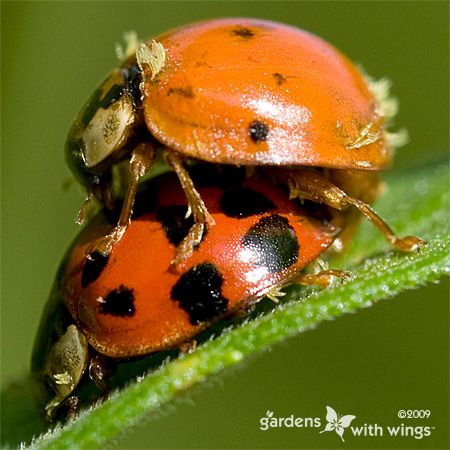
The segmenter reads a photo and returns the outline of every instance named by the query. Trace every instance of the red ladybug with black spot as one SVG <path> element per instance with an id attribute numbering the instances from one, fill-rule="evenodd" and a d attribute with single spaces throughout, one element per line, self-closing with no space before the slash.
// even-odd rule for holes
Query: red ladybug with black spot
<path id="1" fill-rule="evenodd" d="M 33 354 L 33 372 L 43 394 L 47 417 L 52 419 L 62 404 L 75 405 L 75 393 L 85 372 L 101 387 L 105 386 L 106 367 L 112 361 L 122 361 L 173 348 L 184 348 L 201 332 L 223 318 L 242 314 L 264 296 L 292 281 L 305 284 L 327 285 L 333 276 L 342 276 L 340 271 L 326 271 L 311 275 L 301 273 L 305 266 L 320 256 L 332 243 L 339 231 L 331 222 L 327 213 L 313 215 L 262 174 L 247 177 L 244 170 L 222 167 L 196 166 L 191 172 L 200 193 L 216 224 L 204 234 L 187 260 L 183 271 L 178 273 L 168 269 L 174 250 L 189 232 L 194 221 L 183 191 L 171 173 L 162 176 L 146 185 L 139 195 L 132 219 L 124 235 L 107 256 L 96 253 L 86 260 L 85 253 L 91 244 L 114 227 L 115 217 L 106 211 L 99 213 L 83 230 L 72 245 L 61 267 L 50 301 L 44 314 Z"/>
<path id="2" fill-rule="evenodd" d="M 291 195 L 321 203 L 340 211 L 352 206 L 374 223 L 393 246 L 402 251 L 413 251 L 423 243 L 418 237 L 398 238 L 388 226 L 368 205 L 377 197 L 379 184 L 377 172 L 389 167 L 393 148 L 402 141 L 399 134 L 390 133 L 388 129 L 396 110 L 395 100 L 389 97 L 387 81 L 375 82 L 362 75 L 343 54 L 317 36 L 292 26 L 260 19 L 229 18 L 209 20 L 181 27 L 139 45 L 129 46 L 129 56 L 96 90 L 76 119 L 68 136 L 66 149 L 67 159 L 77 178 L 106 207 L 113 206 L 112 169 L 119 161 L 129 160 L 129 182 L 117 226 L 105 236 L 100 236 L 87 252 L 107 256 L 124 234 L 130 220 L 138 180 L 151 170 L 157 153 L 162 152 L 168 165 L 176 172 L 194 219 L 190 230 L 174 250 L 170 264 L 180 269 L 199 243 L 206 228 L 213 229 L 215 222 L 187 169 L 186 160 L 243 166 L 262 166 L 273 169 L 273 176 L 289 186 Z M 347 213 L 340 215 L 344 225 L 353 230 L 357 214 Z"/>

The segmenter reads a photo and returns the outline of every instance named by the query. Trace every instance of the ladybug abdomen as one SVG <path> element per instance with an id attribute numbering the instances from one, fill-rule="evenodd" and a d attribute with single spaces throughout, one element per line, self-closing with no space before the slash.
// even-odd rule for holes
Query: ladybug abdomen
<path id="1" fill-rule="evenodd" d="M 342 54 L 322 40 L 306 32 L 287 26 L 266 21 L 247 19 L 225 19 L 201 23 L 175 31 L 159 38 L 166 51 L 166 65 L 158 75 L 145 83 L 144 107 L 146 123 L 152 133 L 163 143 L 189 156 L 212 162 L 249 165 L 271 164 L 276 165 L 300 165 L 344 168 L 377 169 L 387 166 L 389 157 L 383 133 L 383 119 L 376 114 L 376 104 L 362 77 Z M 363 145 L 359 145 L 365 132 L 372 137 Z"/>

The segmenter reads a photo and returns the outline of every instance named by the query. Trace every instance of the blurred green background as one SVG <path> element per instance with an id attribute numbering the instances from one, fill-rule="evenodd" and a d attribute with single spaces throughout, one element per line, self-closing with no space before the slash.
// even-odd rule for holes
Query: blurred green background
<path id="1" fill-rule="evenodd" d="M 400 173 L 411 167 L 438 160 L 448 152 L 449 2 L 238 2 L 226 1 L 182 2 L 2 2 L 2 99 L 2 252 L 1 365 L 2 387 L 27 373 L 33 340 L 59 261 L 78 228 L 73 221 L 84 196 L 74 182 L 67 192 L 62 187 L 71 176 L 65 164 L 63 150 L 66 133 L 83 102 L 116 63 L 114 45 L 126 30 L 135 29 L 140 36 L 150 36 L 191 21 L 220 16 L 251 16 L 286 22 L 318 34 L 335 45 L 375 77 L 389 76 L 402 106 L 396 125 L 410 129 L 410 144 L 399 151 L 393 168 Z M 353 414 L 369 423 L 396 424 L 397 409 L 431 409 L 433 418 L 407 425 L 435 425 L 433 435 L 427 439 L 399 438 L 348 439 L 347 448 L 448 448 L 448 281 L 404 294 L 355 315 L 324 324 L 256 358 L 204 388 L 194 392 L 117 442 L 118 448 L 247 448 L 335 448 L 343 446 L 334 432 L 319 435 L 315 429 L 284 429 L 259 430 L 259 420 L 269 409 L 277 416 L 325 416 L 325 404 L 344 414 Z"/>

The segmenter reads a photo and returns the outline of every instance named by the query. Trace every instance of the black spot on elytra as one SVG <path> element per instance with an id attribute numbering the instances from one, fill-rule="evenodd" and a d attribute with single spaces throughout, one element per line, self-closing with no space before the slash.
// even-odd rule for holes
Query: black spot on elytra
<path id="1" fill-rule="evenodd" d="M 251 38 L 255 35 L 254 31 L 246 27 L 240 26 L 237 27 L 231 30 L 232 34 L 236 36 L 238 36 L 246 40 L 250 39 Z"/>
<path id="2" fill-rule="evenodd" d="M 266 267 L 270 273 L 279 272 L 289 267 L 298 260 L 299 244 L 294 230 L 285 217 L 275 214 L 261 219 L 246 233 L 242 240 L 243 245 L 252 252 L 253 256 L 252 263 L 258 267 Z"/>
<path id="3" fill-rule="evenodd" d="M 248 131 L 249 134 L 251 139 L 256 143 L 262 142 L 267 140 L 269 133 L 269 129 L 267 125 L 257 120 L 252 122 L 249 126 Z"/>
<path id="4" fill-rule="evenodd" d="M 109 255 L 105 256 L 97 251 L 93 251 L 87 258 L 82 271 L 81 281 L 82 287 L 86 287 L 89 284 L 97 279 L 101 274 L 109 259 Z"/>
<path id="5" fill-rule="evenodd" d="M 235 166 L 227 165 L 196 164 L 196 165 L 189 168 L 189 172 L 196 188 L 215 187 L 224 189 L 230 186 L 238 186 L 246 177 L 245 168 L 239 168 Z"/>
<path id="6" fill-rule="evenodd" d="M 173 87 L 169 88 L 167 92 L 167 96 L 170 96 L 174 94 L 182 96 L 186 98 L 192 99 L 195 95 L 194 94 L 193 88 L 190 86 L 186 86 L 182 87 Z"/>
<path id="7" fill-rule="evenodd" d="M 117 289 L 115 289 L 109 292 L 105 298 L 101 299 L 100 304 L 100 313 L 105 314 L 109 314 L 114 316 L 127 317 L 131 317 L 135 314 L 135 310 L 134 301 L 135 300 L 133 290 L 123 285 L 122 285 Z"/>
<path id="8" fill-rule="evenodd" d="M 280 86 L 288 80 L 281 74 L 279 73 L 273 73 L 272 75 L 276 81 L 276 83 Z"/>
<path id="9" fill-rule="evenodd" d="M 187 218 L 186 217 L 187 207 L 180 205 L 171 205 L 171 206 L 159 208 L 157 212 L 157 220 L 160 221 L 162 225 L 167 238 L 170 242 L 176 246 L 181 242 L 188 233 L 190 229 L 194 224 L 194 220 L 192 214 Z M 206 226 L 202 237 L 202 241 L 206 234 Z"/>
<path id="10" fill-rule="evenodd" d="M 221 290 L 223 282 L 223 277 L 212 263 L 205 262 L 205 263 L 198 264 L 182 275 L 172 289 L 171 294 L 172 299 L 180 303 L 181 308 L 187 312 L 192 325 L 196 325 L 202 322 L 211 320 L 216 317 L 221 315 L 227 310 L 228 300 L 222 294 Z"/>
<path id="11" fill-rule="evenodd" d="M 249 188 L 236 187 L 238 188 L 232 188 L 225 191 L 220 200 L 220 206 L 226 216 L 237 218 L 243 218 L 258 214 L 262 214 L 274 208 L 275 206 L 271 200 L 261 193 Z"/>
<path id="12" fill-rule="evenodd" d="M 212 66 L 205 61 L 203 60 L 199 60 L 194 63 L 194 67 L 199 68 L 197 67 L 212 68 Z"/>

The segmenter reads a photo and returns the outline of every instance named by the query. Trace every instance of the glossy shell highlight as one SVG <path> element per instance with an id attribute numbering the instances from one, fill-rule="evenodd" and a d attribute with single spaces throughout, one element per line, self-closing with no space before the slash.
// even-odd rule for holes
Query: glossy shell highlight
<path id="1" fill-rule="evenodd" d="M 143 89 L 143 101 L 145 120 L 150 132 L 162 143 L 188 156 L 211 162 L 242 165 L 294 165 L 349 169 L 379 170 L 388 166 L 391 157 L 384 130 L 384 119 L 378 113 L 379 107 L 365 80 L 348 59 L 328 43 L 305 31 L 286 25 L 263 20 L 238 18 L 212 20 L 183 27 L 157 37 L 165 50 L 165 65 L 154 77 L 147 72 Z"/>
<path id="2" fill-rule="evenodd" d="M 68 260 L 61 286 L 61 291 L 71 314 L 91 344 L 99 353 L 115 358 L 132 357 L 174 347 L 189 340 L 212 323 L 250 305 L 275 288 L 283 285 L 326 250 L 333 241 L 335 233 L 333 227 L 312 218 L 280 189 L 270 184 L 267 179 L 255 176 L 236 182 L 225 176 L 220 183 L 214 174 L 208 183 L 194 176 L 195 180 L 208 209 L 216 221 L 216 225 L 208 229 L 201 243 L 186 263 L 181 273 L 175 273 L 169 269 L 176 245 L 190 226 L 189 219 L 185 219 L 187 208 L 186 199 L 173 174 L 162 176 L 150 191 L 138 198 L 136 213 L 123 238 L 116 244 L 107 260 L 86 262 L 86 250 L 92 241 L 108 232 L 112 225 L 100 216 L 85 229 L 76 243 Z M 152 197 L 157 201 L 153 205 L 149 204 Z"/>

